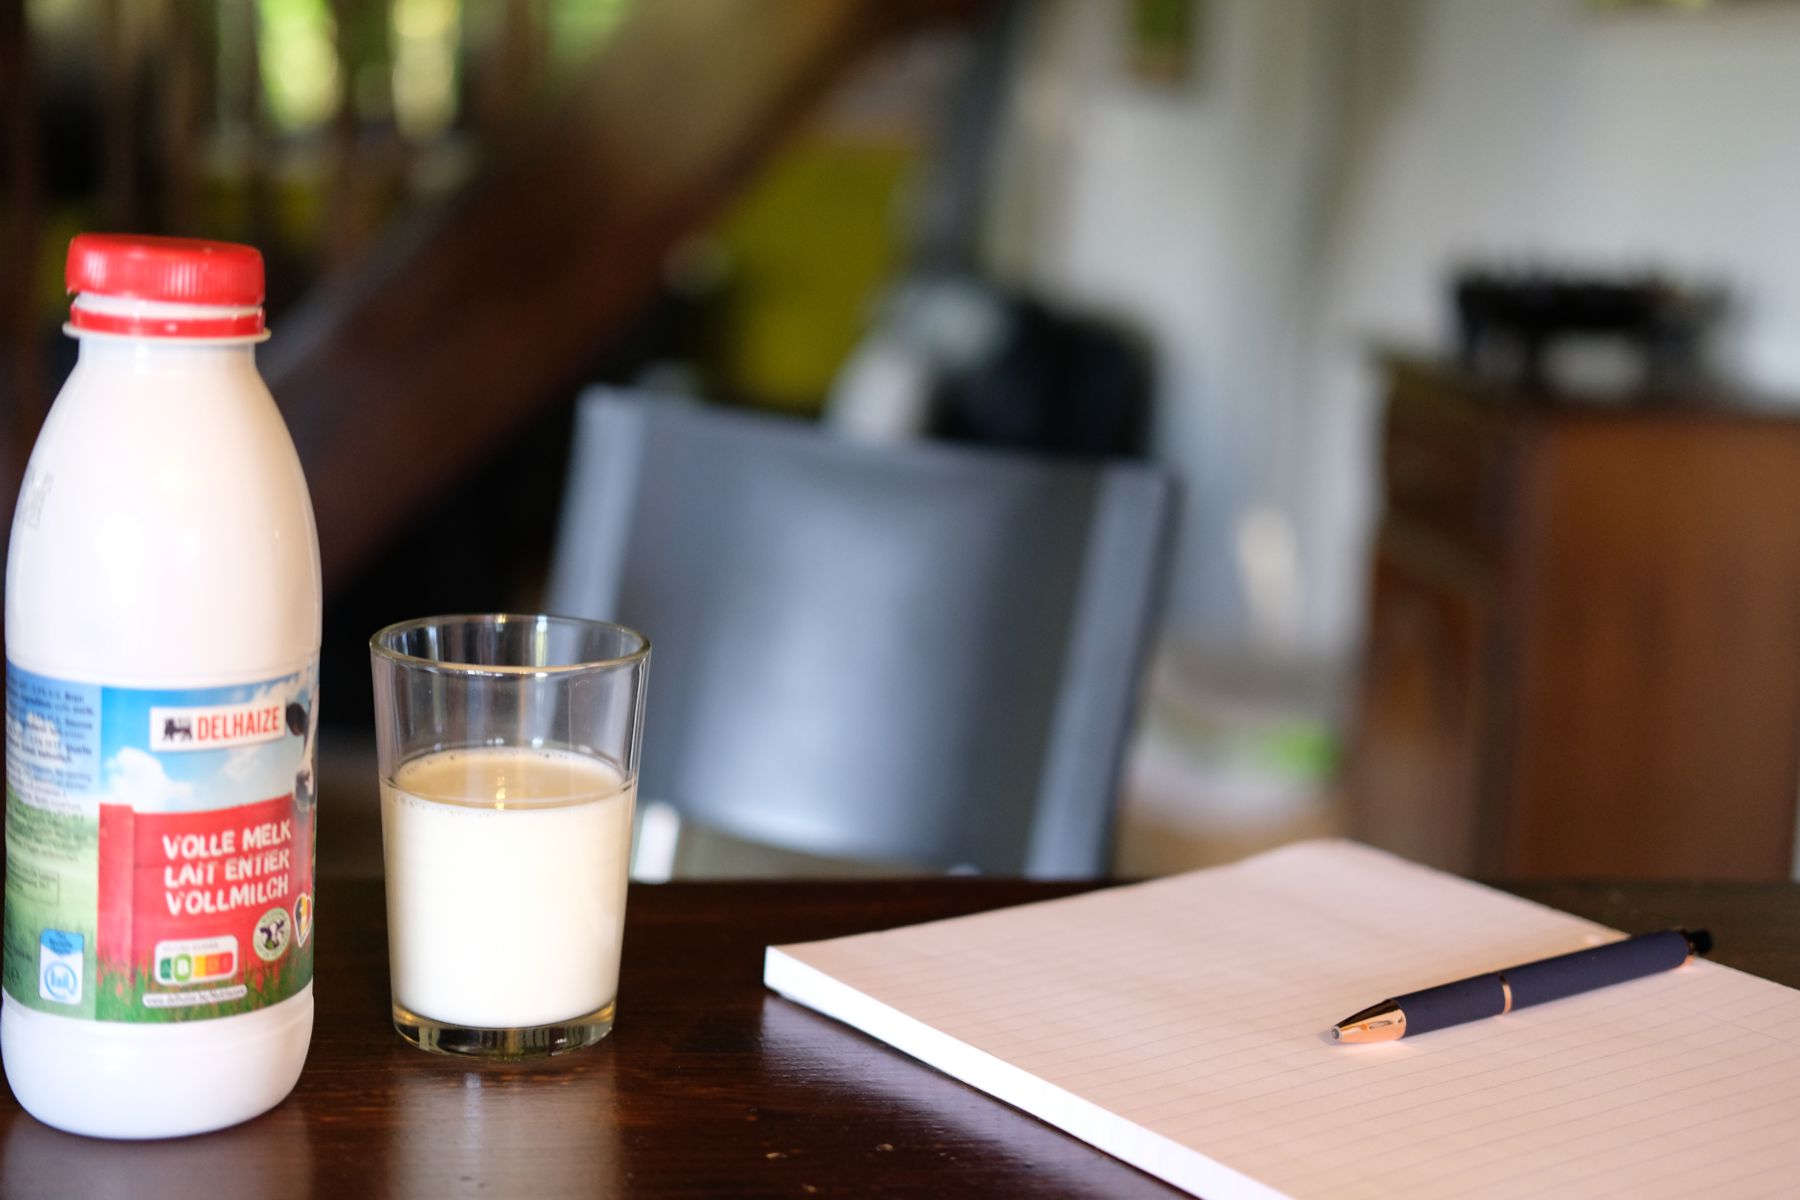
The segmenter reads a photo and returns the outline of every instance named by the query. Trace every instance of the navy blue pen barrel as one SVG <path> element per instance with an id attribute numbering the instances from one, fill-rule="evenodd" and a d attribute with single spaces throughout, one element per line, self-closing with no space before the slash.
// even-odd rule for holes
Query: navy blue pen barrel
<path id="1" fill-rule="evenodd" d="M 1504 991 L 1496 975 L 1486 975 L 1429 988 L 1395 998 L 1405 1014 L 1405 1036 L 1429 1032 L 1461 1023 L 1501 1014 L 1504 1009 Z"/>
<path id="2" fill-rule="evenodd" d="M 1623 940 L 1512 968 L 1501 972 L 1512 989 L 1514 1009 L 1542 1003 L 1679 967 L 1691 952 L 1687 938 L 1679 931 L 1670 930 Z M 1409 1032 L 1411 1025 L 1411 1005 L 1407 1006 Z"/>
<path id="3" fill-rule="evenodd" d="M 1405 1037 L 1508 1012 L 1507 989 L 1511 991 L 1511 1010 L 1543 1003 L 1676 968 L 1692 953 L 1688 939 L 1681 931 L 1669 930 L 1610 943 L 1395 997 L 1405 1016 Z"/>

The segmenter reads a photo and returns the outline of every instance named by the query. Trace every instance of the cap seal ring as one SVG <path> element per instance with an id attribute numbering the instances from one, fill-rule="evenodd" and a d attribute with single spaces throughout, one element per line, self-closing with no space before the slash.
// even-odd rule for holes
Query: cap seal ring
<path id="1" fill-rule="evenodd" d="M 260 307 L 253 312 L 216 317 L 172 317 L 98 312 L 76 304 L 71 310 L 68 326 L 71 330 L 121 336 L 226 339 L 259 337 L 265 330 L 264 314 Z"/>

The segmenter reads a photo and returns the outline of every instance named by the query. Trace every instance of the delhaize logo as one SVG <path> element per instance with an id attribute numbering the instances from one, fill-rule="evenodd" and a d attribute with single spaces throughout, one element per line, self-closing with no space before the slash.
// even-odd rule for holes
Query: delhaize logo
<path id="1" fill-rule="evenodd" d="M 286 733 L 282 703 L 259 701 L 245 704 L 198 707 L 151 707 L 150 712 L 149 749 L 158 752 L 210 750 L 275 740 Z"/>

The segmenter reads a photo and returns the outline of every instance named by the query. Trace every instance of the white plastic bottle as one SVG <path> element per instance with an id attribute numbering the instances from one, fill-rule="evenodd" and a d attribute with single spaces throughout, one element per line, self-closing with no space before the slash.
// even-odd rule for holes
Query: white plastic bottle
<path id="1" fill-rule="evenodd" d="M 253 361 L 263 332 L 261 255 L 249 247 L 192 240 L 81 235 L 70 246 L 68 283 L 75 296 L 68 332 L 80 339 L 79 362 L 52 408 L 30 459 L 13 525 L 6 573 L 7 861 L 0 1052 L 12 1092 L 34 1117 L 71 1132 L 124 1139 L 187 1135 L 241 1122 L 278 1104 L 298 1080 L 312 1028 L 314 764 L 321 604 L 318 553 L 310 500 L 292 442 Z"/>

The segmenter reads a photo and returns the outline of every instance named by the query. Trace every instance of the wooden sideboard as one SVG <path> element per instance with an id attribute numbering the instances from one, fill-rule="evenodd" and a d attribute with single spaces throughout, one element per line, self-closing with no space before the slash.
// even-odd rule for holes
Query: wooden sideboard
<path id="1" fill-rule="evenodd" d="M 1787 878 L 1793 869 L 1800 782 L 1800 419 L 1693 397 L 1599 407 L 1577 405 L 1416 360 L 1390 359 L 1383 459 L 1384 513 L 1375 547 L 1369 632 L 1347 788 L 1356 835 L 1436 866 L 1513 876 Z"/>

